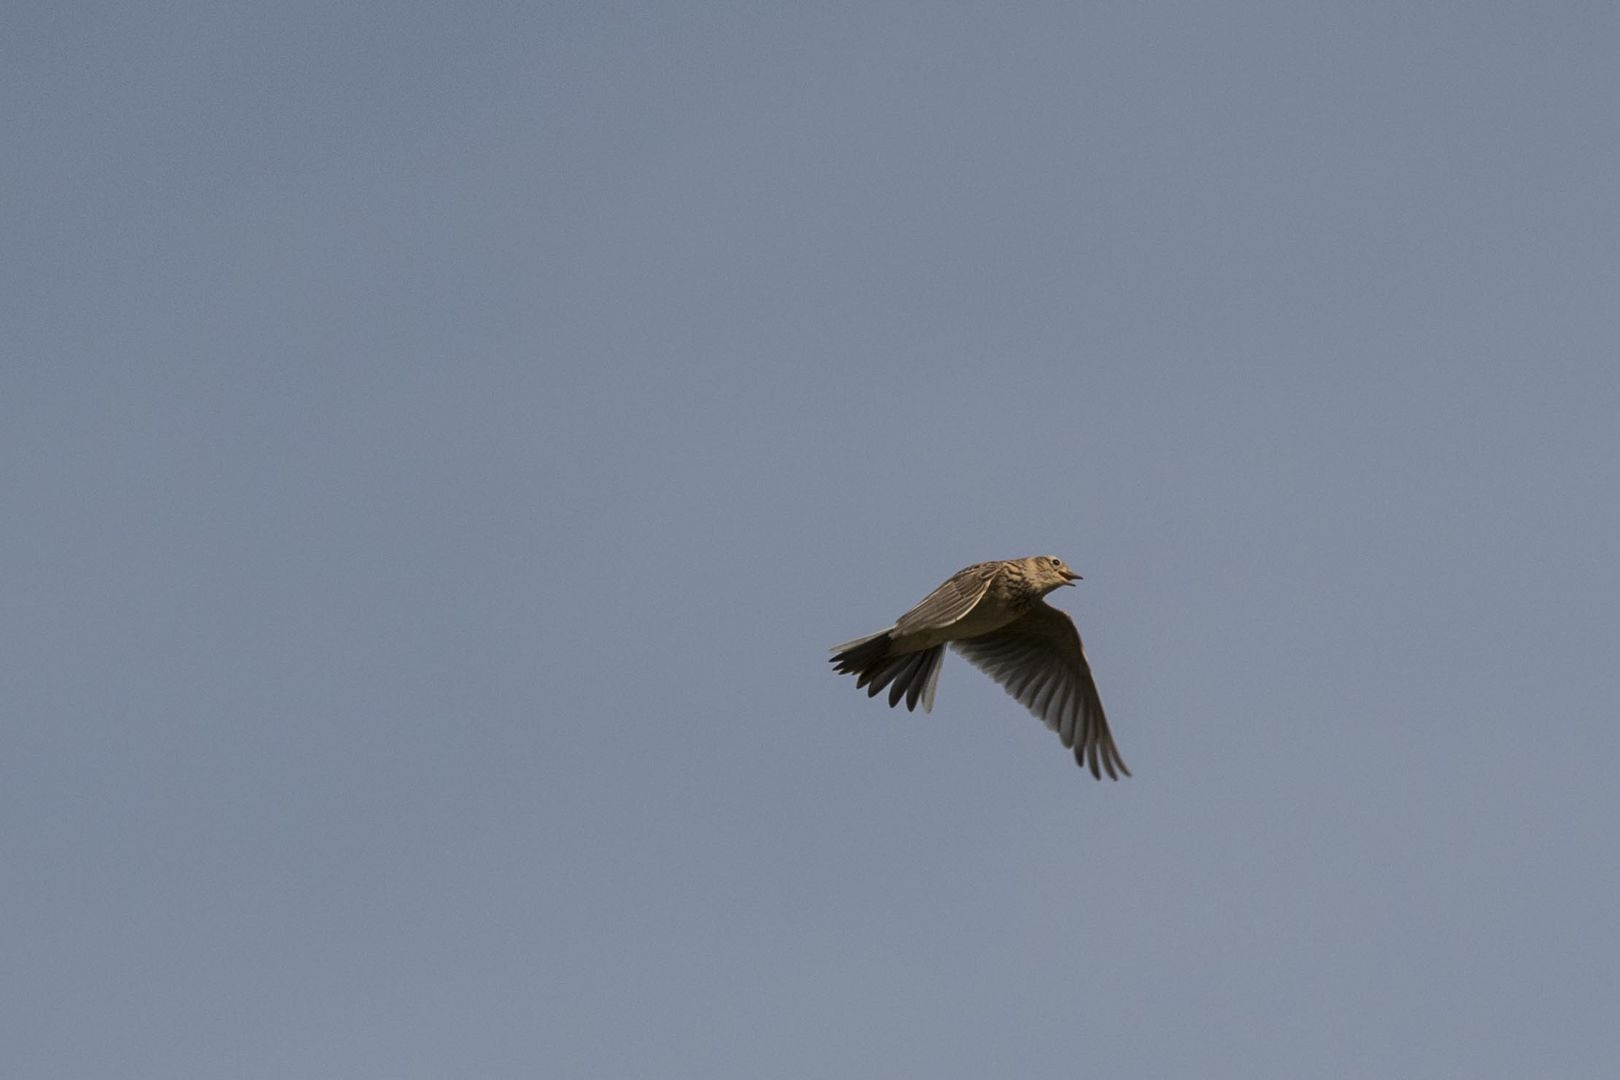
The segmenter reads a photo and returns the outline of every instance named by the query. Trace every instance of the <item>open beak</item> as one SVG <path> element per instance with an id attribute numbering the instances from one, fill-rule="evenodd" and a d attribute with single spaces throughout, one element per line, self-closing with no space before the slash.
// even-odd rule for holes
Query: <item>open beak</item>
<path id="1" fill-rule="evenodd" d="M 1073 586 L 1077 580 L 1082 580 L 1082 576 L 1070 570 L 1062 571 L 1065 578 L 1065 585 Z"/>

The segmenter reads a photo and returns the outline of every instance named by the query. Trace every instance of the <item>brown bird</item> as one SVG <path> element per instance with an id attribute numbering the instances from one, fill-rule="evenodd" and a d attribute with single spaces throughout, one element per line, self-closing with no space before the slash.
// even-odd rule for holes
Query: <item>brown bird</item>
<path id="1" fill-rule="evenodd" d="M 1081 579 L 1062 560 L 1045 555 L 1020 559 L 980 563 L 957 572 L 888 629 L 834 647 L 832 661 L 837 672 L 854 674 L 871 697 L 890 686 L 889 705 L 895 707 L 903 697 L 910 711 L 921 701 L 926 712 L 931 710 L 945 644 L 949 644 L 997 682 L 1057 734 L 1079 763 L 1100 780 L 1104 769 L 1112 780 L 1129 773 L 1114 743 L 1077 629 L 1067 614 L 1044 603 L 1045 594 Z"/>

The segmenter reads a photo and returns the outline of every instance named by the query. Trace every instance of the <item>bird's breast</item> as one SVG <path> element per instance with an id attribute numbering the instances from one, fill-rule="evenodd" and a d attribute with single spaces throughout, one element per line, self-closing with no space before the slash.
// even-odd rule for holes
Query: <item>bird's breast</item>
<path id="1" fill-rule="evenodd" d="M 952 641 L 980 636 L 1000 629 L 1021 616 L 1030 607 L 1030 601 L 1020 598 L 992 598 L 988 596 L 962 617 L 949 625 L 921 629 L 905 635 L 898 635 L 893 639 L 894 651 L 902 653 L 922 650 Z"/>

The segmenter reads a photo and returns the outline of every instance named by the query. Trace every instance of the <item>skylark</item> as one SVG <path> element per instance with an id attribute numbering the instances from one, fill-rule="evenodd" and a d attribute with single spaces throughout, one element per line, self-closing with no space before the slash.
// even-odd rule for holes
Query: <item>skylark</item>
<path id="1" fill-rule="evenodd" d="M 904 698 L 909 711 L 919 702 L 930 712 L 946 643 L 995 680 L 1059 736 L 1078 762 L 1100 780 L 1104 770 L 1112 780 L 1129 773 L 1114 743 L 1077 629 L 1067 614 L 1044 603 L 1045 594 L 1081 579 L 1062 560 L 1045 555 L 1020 559 L 980 563 L 957 572 L 888 629 L 834 647 L 832 661 L 837 672 L 854 674 L 872 697 L 888 686 L 891 708 Z"/>

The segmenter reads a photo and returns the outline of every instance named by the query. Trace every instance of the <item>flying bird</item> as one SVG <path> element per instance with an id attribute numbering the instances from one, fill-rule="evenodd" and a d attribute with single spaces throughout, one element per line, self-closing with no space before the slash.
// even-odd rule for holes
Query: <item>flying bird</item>
<path id="1" fill-rule="evenodd" d="M 887 686 L 891 708 L 904 699 L 910 711 L 920 702 L 930 712 L 946 643 L 997 682 L 1057 734 L 1079 764 L 1100 779 L 1104 770 L 1112 780 L 1130 773 L 1115 746 L 1079 635 L 1069 615 L 1045 603 L 1045 594 L 1081 579 L 1059 558 L 1034 555 L 1023 559 L 977 563 L 956 573 L 886 630 L 832 647 L 835 671 L 857 675 L 857 684 L 874 697 Z"/>

